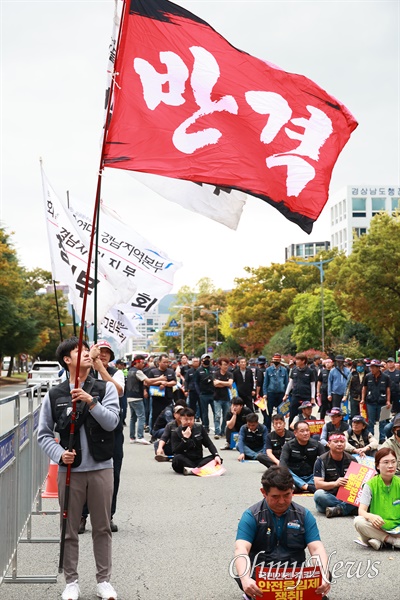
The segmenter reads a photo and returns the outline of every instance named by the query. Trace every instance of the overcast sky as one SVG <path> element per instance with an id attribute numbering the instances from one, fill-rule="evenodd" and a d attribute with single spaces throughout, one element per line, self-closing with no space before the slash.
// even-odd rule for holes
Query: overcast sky
<path id="1" fill-rule="evenodd" d="M 39 162 L 41 156 L 46 173 L 55 191 L 63 198 L 68 190 L 76 197 L 93 206 L 99 163 L 107 57 L 114 7 L 114 0 L 94 1 L 37 1 L 1 0 L 1 130 L 2 147 L 0 222 L 11 232 L 22 263 L 29 268 L 40 267 L 50 269 Z M 205 20 L 236 47 L 276 64 L 285 70 L 307 76 L 346 105 L 360 123 L 334 167 L 330 190 L 331 194 L 347 184 L 400 185 L 400 40 L 400 1 L 319 1 L 183 0 L 179 3 Z M 199 278 L 209 276 L 220 288 L 232 287 L 234 278 L 244 276 L 243 266 L 257 266 L 284 261 L 284 247 L 292 243 L 330 239 L 327 207 L 309 236 L 260 199 L 249 198 L 239 227 L 236 232 L 160 198 L 133 180 L 129 174 L 120 170 L 105 169 L 102 198 L 137 230 L 184 265 L 175 278 L 175 290 L 184 284 L 194 285 Z"/>

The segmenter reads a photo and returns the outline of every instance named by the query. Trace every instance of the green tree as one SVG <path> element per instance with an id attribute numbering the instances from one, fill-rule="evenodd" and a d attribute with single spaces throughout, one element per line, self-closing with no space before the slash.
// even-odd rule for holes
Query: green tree
<path id="1" fill-rule="evenodd" d="M 294 324 L 293 332 L 291 340 L 295 342 L 297 351 L 302 351 L 308 348 L 321 348 L 321 325 L 322 321 L 321 310 L 321 297 L 320 290 L 317 289 L 310 293 L 298 294 L 288 312 Z M 347 317 L 339 308 L 335 300 L 333 291 L 325 289 L 324 299 L 325 347 L 330 348 L 336 338 L 340 336 L 347 322 Z"/>
<path id="2" fill-rule="evenodd" d="M 55 346 L 59 343 L 58 324 L 54 294 L 46 294 L 44 288 L 51 283 L 51 273 L 38 269 L 29 272 L 19 264 L 17 255 L 12 245 L 10 237 L 4 229 L 0 228 L 0 358 L 5 355 L 16 356 L 21 353 L 31 354 L 35 358 L 40 352 L 41 358 L 54 358 Z M 68 317 L 65 298 L 59 292 L 59 300 L 61 319 L 66 324 Z M 71 334 L 66 327 L 65 335 Z"/>
<path id="3" fill-rule="evenodd" d="M 286 356 L 289 355 L 293 356 L 296 352 L 296 344 L 292 340 L 294 325 L 291 323 L 283 328 L 272 336 L 268 344 L 264 347 L 262 352 L 266 356 L 267 360 L 271 360 L 271 358 L 275 352 L 279 353 Z"/>
<path id="4" fill-rule="evenodd" d="M 290 323 L 288 311 L 297 294 L 310 290 L 319 284 L 319 274 L 317 269 L 299 265 L 294 262 L 288 262 L 283 264 L 273 264 L 269 267 L 245 268 L 250 277 L 235 280 L 236 286 L 228 296 L 228 309 L 232 319 L 231 336 L 250 354 L 260 351 L 274 334 Z"/>
<path id="5" fill-rule="evenodd" d="M 368 233 L 354 240 L 352 253 L 348 258 L 341 256 L 333 261 L 327 274 L 327 281 L 335 291 L 335 297 L 338 303 L 342 307 L 350 314 L 353 321 L 366 325 L 392 353 L 400 344 L 400 313 L 398 309 L 398 304 L 400 300 L 400 214 L 391 216 L 386 213 L 380 213 L 372 219 Z"/>

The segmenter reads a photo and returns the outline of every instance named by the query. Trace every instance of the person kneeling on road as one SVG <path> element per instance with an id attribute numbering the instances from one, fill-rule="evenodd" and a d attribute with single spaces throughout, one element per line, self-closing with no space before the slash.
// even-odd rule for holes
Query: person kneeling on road
<path id="1" fill-rule="evenodd" d="M 353 505 L 340 500 L 336 498 L 339 488 L 346 485 L 348 480 L 346 476 L 346 472 L 351 462 L 357 462 L 353 456 L 345 452 L 346 438 L 344 434 L 331 433 L 328 440 L 329 451 L 318 457 L 314 466 L 314 482 L 316 489 L 314 496 L 314 501 L 318 512 L 325 513 L 328 518 L 343 516 L 347 516 L 351 514 L 355 514 L 358 510 Z"/>
<path id="2" fill-rule="evenodd" d="M 238 461 L 249 460 L 256 460 L 259 454 L 265 454 L 266 450 L 267 437 L 268 431 L 265 425 L 259 423 L 258 419 L 258 415 L 254 413 L 250 413 L 246 418 L 246 425 L 242 426 L 239 432 L 239 436 L 236 448 L 240 454 L 239 453 Z"/>
<path id="3" fill-rule="evenodd" d="M 323 579 L 322 585 L 314 591 L 322 596 L 322 600 L 328 600 L 326 596 L 330 588 L 328 573 L 328 558 L 320 537 L 315 518 L 308 509 L 292 501 L 294 482 L 288 468 L 274 465 L 264 472 L 261 481 L 261 492 L 263 499 L 246 510 L 241 517 L 238 527 L 235 546 L 235 558 L 234 562 L 237 574 L 236 580 L 240 588 L 245 592 L 244 599 L 261 598 L 265 596 L 252 577 L 257 565 L 279 566 L 290 565 L 290 570 L 294 567 L 301 568 L 306 561 L 305 550 L 307 548 L 311 556 L 319 558 Z"/>
<path id="4" fill-rule="evenodd" d="M 203 425 L 195 423 L 195 414 L 193 410 L 189 408 L 184 408 L 181 412 L 181 424 L 171 435 L 171 443 L 174 456 L 172 460 L 172 467 L 175 472 L 186 475 L 192 475 L 193 468 L 197 468 L 203 466 L 214 459 L 217 464 L 221 464 L 222 461 L 218 454 L 217 450 Z M 203 445 L 210 451 L 211 455 L 203 458 Z"/>

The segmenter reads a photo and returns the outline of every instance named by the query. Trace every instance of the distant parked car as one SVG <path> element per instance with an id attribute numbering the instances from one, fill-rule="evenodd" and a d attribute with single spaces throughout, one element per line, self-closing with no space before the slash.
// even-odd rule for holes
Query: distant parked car
<path id="1" fill-rule="evenodd" d="M 61 365 L 56 361 L 35 361 L 32 366 L 31 370 L 28 372 L 27 381 L 27 386 L 32 387 L 39 384 L 42 384 L 42 390 L 46 390 L 47 386 L 47 381 L 50 381 L 50 385 L 58 385 L 62 380 L 62 376 L 59 374 L 62 369 Z"/>

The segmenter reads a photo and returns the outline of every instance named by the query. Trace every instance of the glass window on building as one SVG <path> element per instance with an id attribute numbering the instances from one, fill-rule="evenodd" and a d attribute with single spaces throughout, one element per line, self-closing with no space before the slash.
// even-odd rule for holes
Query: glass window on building
<path id="1" fill-rule="evenodd" d="M 359 237 L 366 234 L 367 233 L 367 229 L 365 228 L 359 228 L 355 227 L 357 228 L 353 228 L 353 232 L 354 231 L 356 236 Z"/>
<path id="2" fill-rule="evenodd" d="M 305 248 L 304 249 L 305 251 L 304 256 L 307 257 L 314 256 L 314 251 L 313 244 L 305 244 Z"/>
<path id="3" fill-rule="evenodd" d="M 338 207 L 337 203 L 334 207 L 335 221 L 335 223 L 338 223 Z"/>
<path id="4" fill-rule="evenodd" d="M 392 197 L 391 200 L 391 205 L 392 213 L 393 213 L 398 209 L 400 208 L 400 198 Z"/>
<path id="5" fill-rule="evenodd" d="M 346 219 L 346 200 L 343 200 L 343 218 Z"/>
<path id="6" fill-rule="evenodd" d="M 299 257 L 303 256 L 302 251 L 302 245 L 298 244 L 296 246 L 296 256 Z"/>
<path id="7" fill-rule="evenodd" d="M 366 198 L 352 198 L 352 214 L 353 218 L 364 217 L 366 217 Z"/>
<path id="8" fill-rule="evenodd" d="M 334 225 L 334 207 L 331 207 L 331 225 Z"/>
<path id="9" fill-rule="evenodd" d="M 387 210 L 386 209 L 386 198 L 374 198 L 373 196 L 372 201 L 372 217 L 380 212 Z"/>

